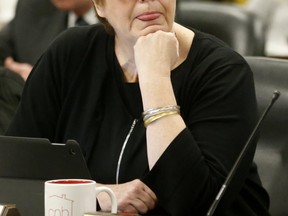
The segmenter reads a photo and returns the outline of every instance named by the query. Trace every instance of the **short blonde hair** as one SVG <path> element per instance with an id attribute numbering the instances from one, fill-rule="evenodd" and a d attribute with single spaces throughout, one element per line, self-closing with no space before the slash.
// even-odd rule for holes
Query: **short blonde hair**
<path id="1" fill-rule="evenodd" d="M 112 35 L 116 34 L 115 33 L 114 29 L 113 28 L 107 20 L 107 19 L 100 16 L 99 15 L 97 12 L 96 7 L 96 5 L 102 5 L 102 7 L 105 3 L 105 0 L 92 0 L 92 2 L 93 2 L 96 15 L 99 21 L 104 25 L 105 29 L 107 32 L 108 33 Z"/>

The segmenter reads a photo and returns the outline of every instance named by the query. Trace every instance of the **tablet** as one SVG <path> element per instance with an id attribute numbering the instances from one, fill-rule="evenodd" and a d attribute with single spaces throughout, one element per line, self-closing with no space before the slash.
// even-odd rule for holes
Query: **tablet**
<path id="1" fill-rule="evenodd" d="M 79 178 L 92 179 L 79 145 L 75 140 L 69 140 L 65 143 L 51 143 L 48 139 L 40 138 L 14 137 L 8 136 L 0 136 L 0 177 L 16 178 L 31 179 L 44 180 L 64 178 Z"/>
<path id="2" fill-rule="evenodd" d="M 51 143 L 48 139 L 4 136 L 0 136 L 0 203 L 11 204 L 15 204 L 21 216 L 44 216 L 44 181 L 52 179 L 74 178 L 83 179 L 91 179 L 90 173 L 87 167 L 79 145 L 75 140 L 69 140 L 65 143 Z"/>

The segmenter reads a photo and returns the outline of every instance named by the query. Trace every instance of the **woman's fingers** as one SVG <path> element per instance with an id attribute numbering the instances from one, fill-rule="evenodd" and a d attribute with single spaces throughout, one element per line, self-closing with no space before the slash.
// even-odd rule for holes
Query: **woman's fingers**
<path id="1" fill-rule="evenodd" d="M 146 213 L 150 210 L 155 208 L 157 202 L 157 198 L 154 192 L 141 181 L 137 179 L 130 182 L 125 183 L 116 185 L 104 185 L 111 188 L 115 194 L 117 199 L 118 205 L 118 209 L 119 211 L 135 213 Z M 98 200 L 102 209 L 102 210 L 109 211 L 111 208 L 111 203 L 108 196 L 104 194 L 103 195 L 99 194 Z"/>

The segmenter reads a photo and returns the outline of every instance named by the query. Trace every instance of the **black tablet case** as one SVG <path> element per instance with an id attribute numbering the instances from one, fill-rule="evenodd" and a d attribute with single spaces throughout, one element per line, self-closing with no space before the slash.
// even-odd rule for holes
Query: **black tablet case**
<path id="1" fill-rule="evenodd" d="M 79 145 L 75 140 L 68 140 L 65 144 L 59 143 L 51 143 L 48 139 L 38 138 L 17 137 L 5 136 L 0 136 L 0 203 L 14 203 L 22 216 L 44 216 L 44 181 L 51 179 L 63 179 L 68 178 L 87 179 L 91 179 L 91 177 Z"/>

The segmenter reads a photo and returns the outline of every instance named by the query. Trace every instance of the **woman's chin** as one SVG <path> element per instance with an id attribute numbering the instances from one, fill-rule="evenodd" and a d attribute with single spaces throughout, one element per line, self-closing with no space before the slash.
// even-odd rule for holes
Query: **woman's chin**
<path id="1" fill-rule="evenodd" d="M 168 30 L 167 27 L 166 27 L 159 25 L 150 25 L 152 26 L 147 26 L 145 29 L 141 30 L 141 36 L 144 36 L 149 34 L 154 33 L 158 31 L 164 31 L 169 32 L 172 30 Z"/>

